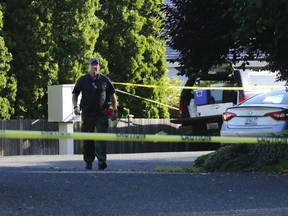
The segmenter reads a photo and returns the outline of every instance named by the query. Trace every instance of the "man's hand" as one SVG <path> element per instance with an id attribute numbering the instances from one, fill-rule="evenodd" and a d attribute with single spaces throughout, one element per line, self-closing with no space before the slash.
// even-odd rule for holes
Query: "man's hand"
<path id="1" fill-rule="evenodd" d="M 78 106 L 75 106 L 74 109 L 74 114 L 76 115 L 80 115 L 80 110 Z"/>

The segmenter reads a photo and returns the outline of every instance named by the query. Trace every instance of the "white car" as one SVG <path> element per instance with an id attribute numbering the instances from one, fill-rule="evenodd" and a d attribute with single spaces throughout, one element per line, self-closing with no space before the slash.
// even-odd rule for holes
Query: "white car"
<path id="1" fill-rule="evenodd" d="M 288 130 L 288 92 L 285 88 L 280 90 L 274 90 L 261 93 L 239 104 L 227 109 L 223 114 L 223 123 L 220 132 L 221 136 L 229 137 L 243 137 L 266 136 L 275 136 L 279 135 Z"/>

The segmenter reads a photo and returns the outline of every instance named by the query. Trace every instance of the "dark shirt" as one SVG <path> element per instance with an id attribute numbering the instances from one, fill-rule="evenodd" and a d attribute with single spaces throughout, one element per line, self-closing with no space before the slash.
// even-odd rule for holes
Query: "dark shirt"
<path id="1" fill-rule="evenodd" d="M 95 116 L 99 115 L 104 112 L 104 111 L 107 107 L 108 102 L 110 102 L 110 96 L 114 94 L 115 93 L 115 89 L 111 81 L 107 76 L 100 74 L 94 79 L 93 79 L 89 73 L 85 75 L 84 75 L 78 79 L 76 83 L 72 92 L 72 93 L 77 95 L 78 96 L 82 92 L 82 96 L 80 104 L 80 108 L 82 111 L 82 117 L 89 116 Z"/>

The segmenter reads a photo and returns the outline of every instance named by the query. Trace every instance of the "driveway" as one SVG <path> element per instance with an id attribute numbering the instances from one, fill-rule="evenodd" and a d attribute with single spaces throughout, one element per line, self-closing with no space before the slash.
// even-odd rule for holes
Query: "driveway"
<path id="1" fill-rule="evenodd" d="M 281 216 L 288 215 L 288 176 L 279 174 L 246 173 L 162 173 L 153 171 L 158 167 L 190 167 L 196 158 L 209 152 L 178 152 L 174 153 L 118 154 L 108 155 L 108 169 L 104 171 L 85 171 L 81 155 L 29 156 L 14 156 L 0 157 L 0 215 L 58 215 L 81 216 L 85 215 L 102 216 L 133 216 L 137 215 L 160 216 L 184 216 L 188 215 L 203 216 L 245 215 L 262 216 L 268 215 Z"/>

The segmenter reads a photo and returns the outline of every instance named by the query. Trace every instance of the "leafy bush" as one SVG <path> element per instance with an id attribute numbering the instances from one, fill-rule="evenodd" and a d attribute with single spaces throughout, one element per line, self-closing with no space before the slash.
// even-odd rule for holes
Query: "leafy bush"
<path id="1" fill-rule="evenodd" d="M 261 144 L 254 145 L 242 144 L 233 144 L 229 145 L 225 145 L 216 151 L 207 155 L 199 157 L 195 162 L 195 168 L 205 171 L 209 172 L 222 171 L 248 171 L 246 172 L 255 171 L 261 171 L 265 170 L 265 167 L 279 164 L 279 162 L 288 159 L 288 146 L 281 144 L 277 145 Z"/>

